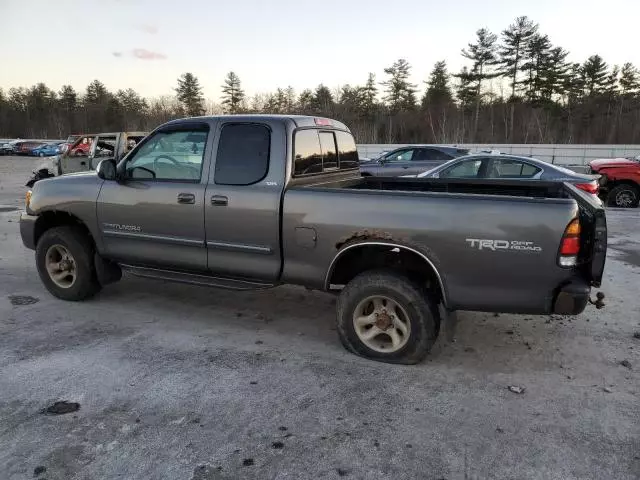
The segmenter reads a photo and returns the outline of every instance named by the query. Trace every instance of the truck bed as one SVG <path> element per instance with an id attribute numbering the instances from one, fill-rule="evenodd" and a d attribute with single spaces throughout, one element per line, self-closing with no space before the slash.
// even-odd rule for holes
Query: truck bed
<path id="1" fill-rule="evenodd" d="M 324 278 L 326 266 L 340 249 L 355 242 L 377 242 L 381 244 L 409 246 L 429 258 L 441 276 L 448 307 L 453 309 L 491 311 L 499 304 L 498 311 L 518 313 L 550 313 L 558 287 L 577 279 L 592 285 L 599 285 L 604 267 L 604 255 L 597 256 L 593 248 L 596 234 L 606 236 L 606 223 L 601 205 L 589 195 L 568 184 L 553 182 L 505 180 L 465 180 L 370 177 L 337 177 L 316 183 L 293 183 L 286 189 L 283 206 L 283 251 L 287 252 L 283 268 L 283 280 L 301 284 L 308 277 Z M 558 267 L 558 251 L 565 228 L 574 218 L 580 218 L 583 230 L 580 264 L 574 268 Z M 494 250 L 477 248 L 478 240 L 500 241 L 531 246 L 531 250 Z"/>

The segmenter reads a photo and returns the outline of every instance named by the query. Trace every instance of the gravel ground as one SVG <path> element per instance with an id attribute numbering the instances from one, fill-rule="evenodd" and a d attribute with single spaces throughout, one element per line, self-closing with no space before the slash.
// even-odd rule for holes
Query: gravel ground
<path id="1" fill-rule="evenodd" d="M 592 307 L 576 318 L 461 313 L 456 343 L 440 342 L 424 364 L 408 367 L 376 363 L 350 355 L 341 348 L 334 327 L 334 297 L 289 286 L 261 292 L 231 292 L 129 278 L 104 290 L 95 300 L 79 304 L 57 301 L 44 290 L 35 271 L 33 253 L 23 248 L 18 233 L 18 212 L 8 207 L 21 205 L 25 180 L 39 160 L 5 157 L 0 158 L 0 301 L 0 478 L 5 479 L 273 479 L 479 479 L 483 478 L 598 479 L 639 479 L 640 475 L 640 342 L 633 334 L 640 331 L 640 211 L 609 211 L 610 251 L 603 290 L 607 295 L 607 308 L 597 311 Z M 78 402 L 79 410 L 62 415 L 45 415 L 42 410 L 58 401 Z M 521 395 L 508 390 L 509 386 L 525 387 Z"/>

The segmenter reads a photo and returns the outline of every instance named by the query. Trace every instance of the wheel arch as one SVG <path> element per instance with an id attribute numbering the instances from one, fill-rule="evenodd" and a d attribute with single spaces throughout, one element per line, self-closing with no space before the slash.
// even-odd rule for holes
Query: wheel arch
<path id="1" fill-rule="evenodd" d="M 52 228 L 63 226 L 74 226 L 83 230 L 86 234 L 95 249 L 96 247 L 96 241 L 91 231 L 85 223 L 80 218 L 73 214 L 65 211 L 57 210 L 48 210 L 38 214 L 38 218 L 36 221 L 34 231 L 34 245 L 37 245 L 38 241 L 44 233 Z"/>
<path id="2" fill-rule="evenodd" d="M 448 296 L 445 278 L 440 272 L 435 263 L 429 256 L 415 247 L 394 241 L 372 240 L 354 242 L 344 245 L 337 253 L 330 264 L 325 277 L 325 290 L 332 290 L 332 285 L 343 285 L 362 272 L 375 269 L 386 268 L 404 273 L 412 279 L 426 281 L 446 307 L 448 303 Z"/>

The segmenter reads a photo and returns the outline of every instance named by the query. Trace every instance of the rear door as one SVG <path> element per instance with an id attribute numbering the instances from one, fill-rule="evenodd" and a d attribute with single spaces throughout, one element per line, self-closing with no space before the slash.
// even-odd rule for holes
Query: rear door
<path id="1" fill-rule="evenodd" d="M 287 155 L 287 135 L 284 121 L 272 120 L 261 122 L 235 122 L 230 120 L 221 123 L 215 147 L 215 163 L 211 170 L 205 198 L 205 219 L 206 247 L 208 268 L 212 274 L 222 277 L 260 280 L 264 282 L 274 282 L 279 278 L 281 266 L 280 235 L 280 206 Z"/>
<path id="2" fill-rule="evenodd" d="M 502 158 L 492 158 L 486 174 L 486 178 L 495 179 L 500 179 L 529 180 L 537 178 L 542 174 L 542 169 L 527 162 L 516 159 Z"/>
<path id="3" fill-rule="evenodd" d="M 418 148 L 415 152 L 412 158 L 411 164 L 409 169 L 411 173 L 418 174 L 436 167 L 454 158 L 454 157 L 434 148 Z"/>

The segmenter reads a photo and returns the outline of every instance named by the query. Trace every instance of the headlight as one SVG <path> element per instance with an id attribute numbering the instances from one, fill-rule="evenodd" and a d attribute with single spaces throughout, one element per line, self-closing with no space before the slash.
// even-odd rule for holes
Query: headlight
<path id="1" fill-rule="evenodd" d="M 28 190 L 25 195 L 25 208 L 28 209 L 29 209 L 32 195 L 32 191 L 30 190 Z"/>

